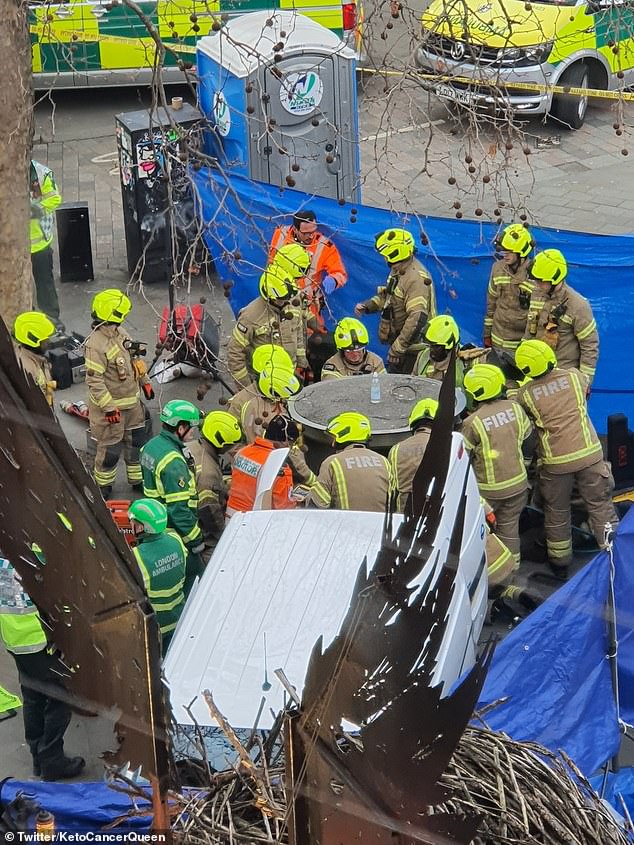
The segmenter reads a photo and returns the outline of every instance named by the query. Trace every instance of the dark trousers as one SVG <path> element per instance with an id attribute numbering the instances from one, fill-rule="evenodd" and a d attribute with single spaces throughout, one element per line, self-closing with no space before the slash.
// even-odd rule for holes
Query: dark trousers
<path id="1" fill-rule="evenodd" d="M 58 321 L 60 314 L 60 308 L 53 273 L 53 254 L 52 247 L 48 246 L 43 250 L 31 254 L 32 269 L 36 292 L 37 307 L 54 321 Z"/>
<path id="2" fill-rule="evenodd" d="M 45 650 L 26 654 L 13 654 L 18 669 L 23 701 L 23 716 L 26 741 L 33 757 L 34 765 L 39 765 L 44 773 L 49 769 L 54 769 L 64 757 L 64 734 L 71 720 L 71 709 L 58 696 L 64 697 L 67 693 L 52 670 L 58 661 Z"/>

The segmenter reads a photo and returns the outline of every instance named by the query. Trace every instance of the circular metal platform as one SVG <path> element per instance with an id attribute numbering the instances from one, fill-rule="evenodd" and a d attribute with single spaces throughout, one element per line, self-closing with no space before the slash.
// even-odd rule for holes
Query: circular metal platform
<path id="1" fill-rule="evenodd" d="M 414 404 L 424 398 L 438 398 L 441 381 L 409 375 L 384 374 L 380 377 L 381 401 L 373 404 L 370 400 L 372 376 L 368 375 L 329 380 L 305 387 L 296 398 L 288 402 L 289 412 L 295 421 L 302 424 L 306 438 L 321 443 L 329 443 L 330 438 L 325 435 L 326 424 L 337 414 L 346 411 L 356 411 L 369 417 L 372 428 L 372 448 L 380 450 L 389 448 L 409 433 L 408 417 Z M 455 415 L 459 415 L 465 407 L 466 403 L 463 391 L 457 388 Z"/>

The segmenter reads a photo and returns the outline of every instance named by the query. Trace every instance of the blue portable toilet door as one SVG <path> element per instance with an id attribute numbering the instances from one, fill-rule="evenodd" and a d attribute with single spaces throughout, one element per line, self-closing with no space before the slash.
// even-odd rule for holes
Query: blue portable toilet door
<path id="1" fill-rule="evenodd" d="M 269 183 L 327 197 L 338 198 L 343 188 L 340 184 L 341 162 L 338 150 L 338 134 L 339 118 L 337 69 L 332 55 L 297 55 L 286 58 L 278 63 L 267 65 L 260 69 L 260 82 L 265 94 L 262 104 L 266 113 L 267 129 L 250 142 L 258 148 L 252 151 L 252 164 L 259 161 L 260 175 L 252 171 L 252 177 Z"/>

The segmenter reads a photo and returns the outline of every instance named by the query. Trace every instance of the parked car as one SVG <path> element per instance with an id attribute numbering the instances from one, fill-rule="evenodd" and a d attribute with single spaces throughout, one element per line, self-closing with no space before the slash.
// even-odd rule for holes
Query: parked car
<path id="1" fill-rule="evenodd" d="M 523 0 L 434 0 L 422 16 L 422 39 L 414 57 L 420 70 L 435 76 L 427 84 L 439 97 L 465 105 L 509 109 L 518 114 L 535 115 L 550 114 L 564 125 L 574 129 L 580 128 L 586 117 L 588 94 L 550 93 L 546 90 L 503 89 L 511 83 L 568 86 L 579 89 L 624 89 L 634 83 L 634 53 L 631 49 L 631 26 L 634 21 L 634 5 L 617 0 L 571 0 L 527 2 Z M 454 76 L 467 81 L 451 81 Z"/>

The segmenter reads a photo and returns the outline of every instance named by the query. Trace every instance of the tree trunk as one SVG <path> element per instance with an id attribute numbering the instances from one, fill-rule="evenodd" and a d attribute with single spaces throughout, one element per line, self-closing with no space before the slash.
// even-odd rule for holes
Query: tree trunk
<path id="1" fill-rule="evenodd" d="M 2 129 L 2 142 L 0 146 L 0 314 L 9 328 L 17 314 L 32 307 L 32 282 L 29 237 L 29 172 L 32 118 L 31 49 L 28 22 L 28 8 L 26 0 L 0 0 L 0 55 L 2 59 L 2 80 L 0 86 L 0 125 Z"/>

